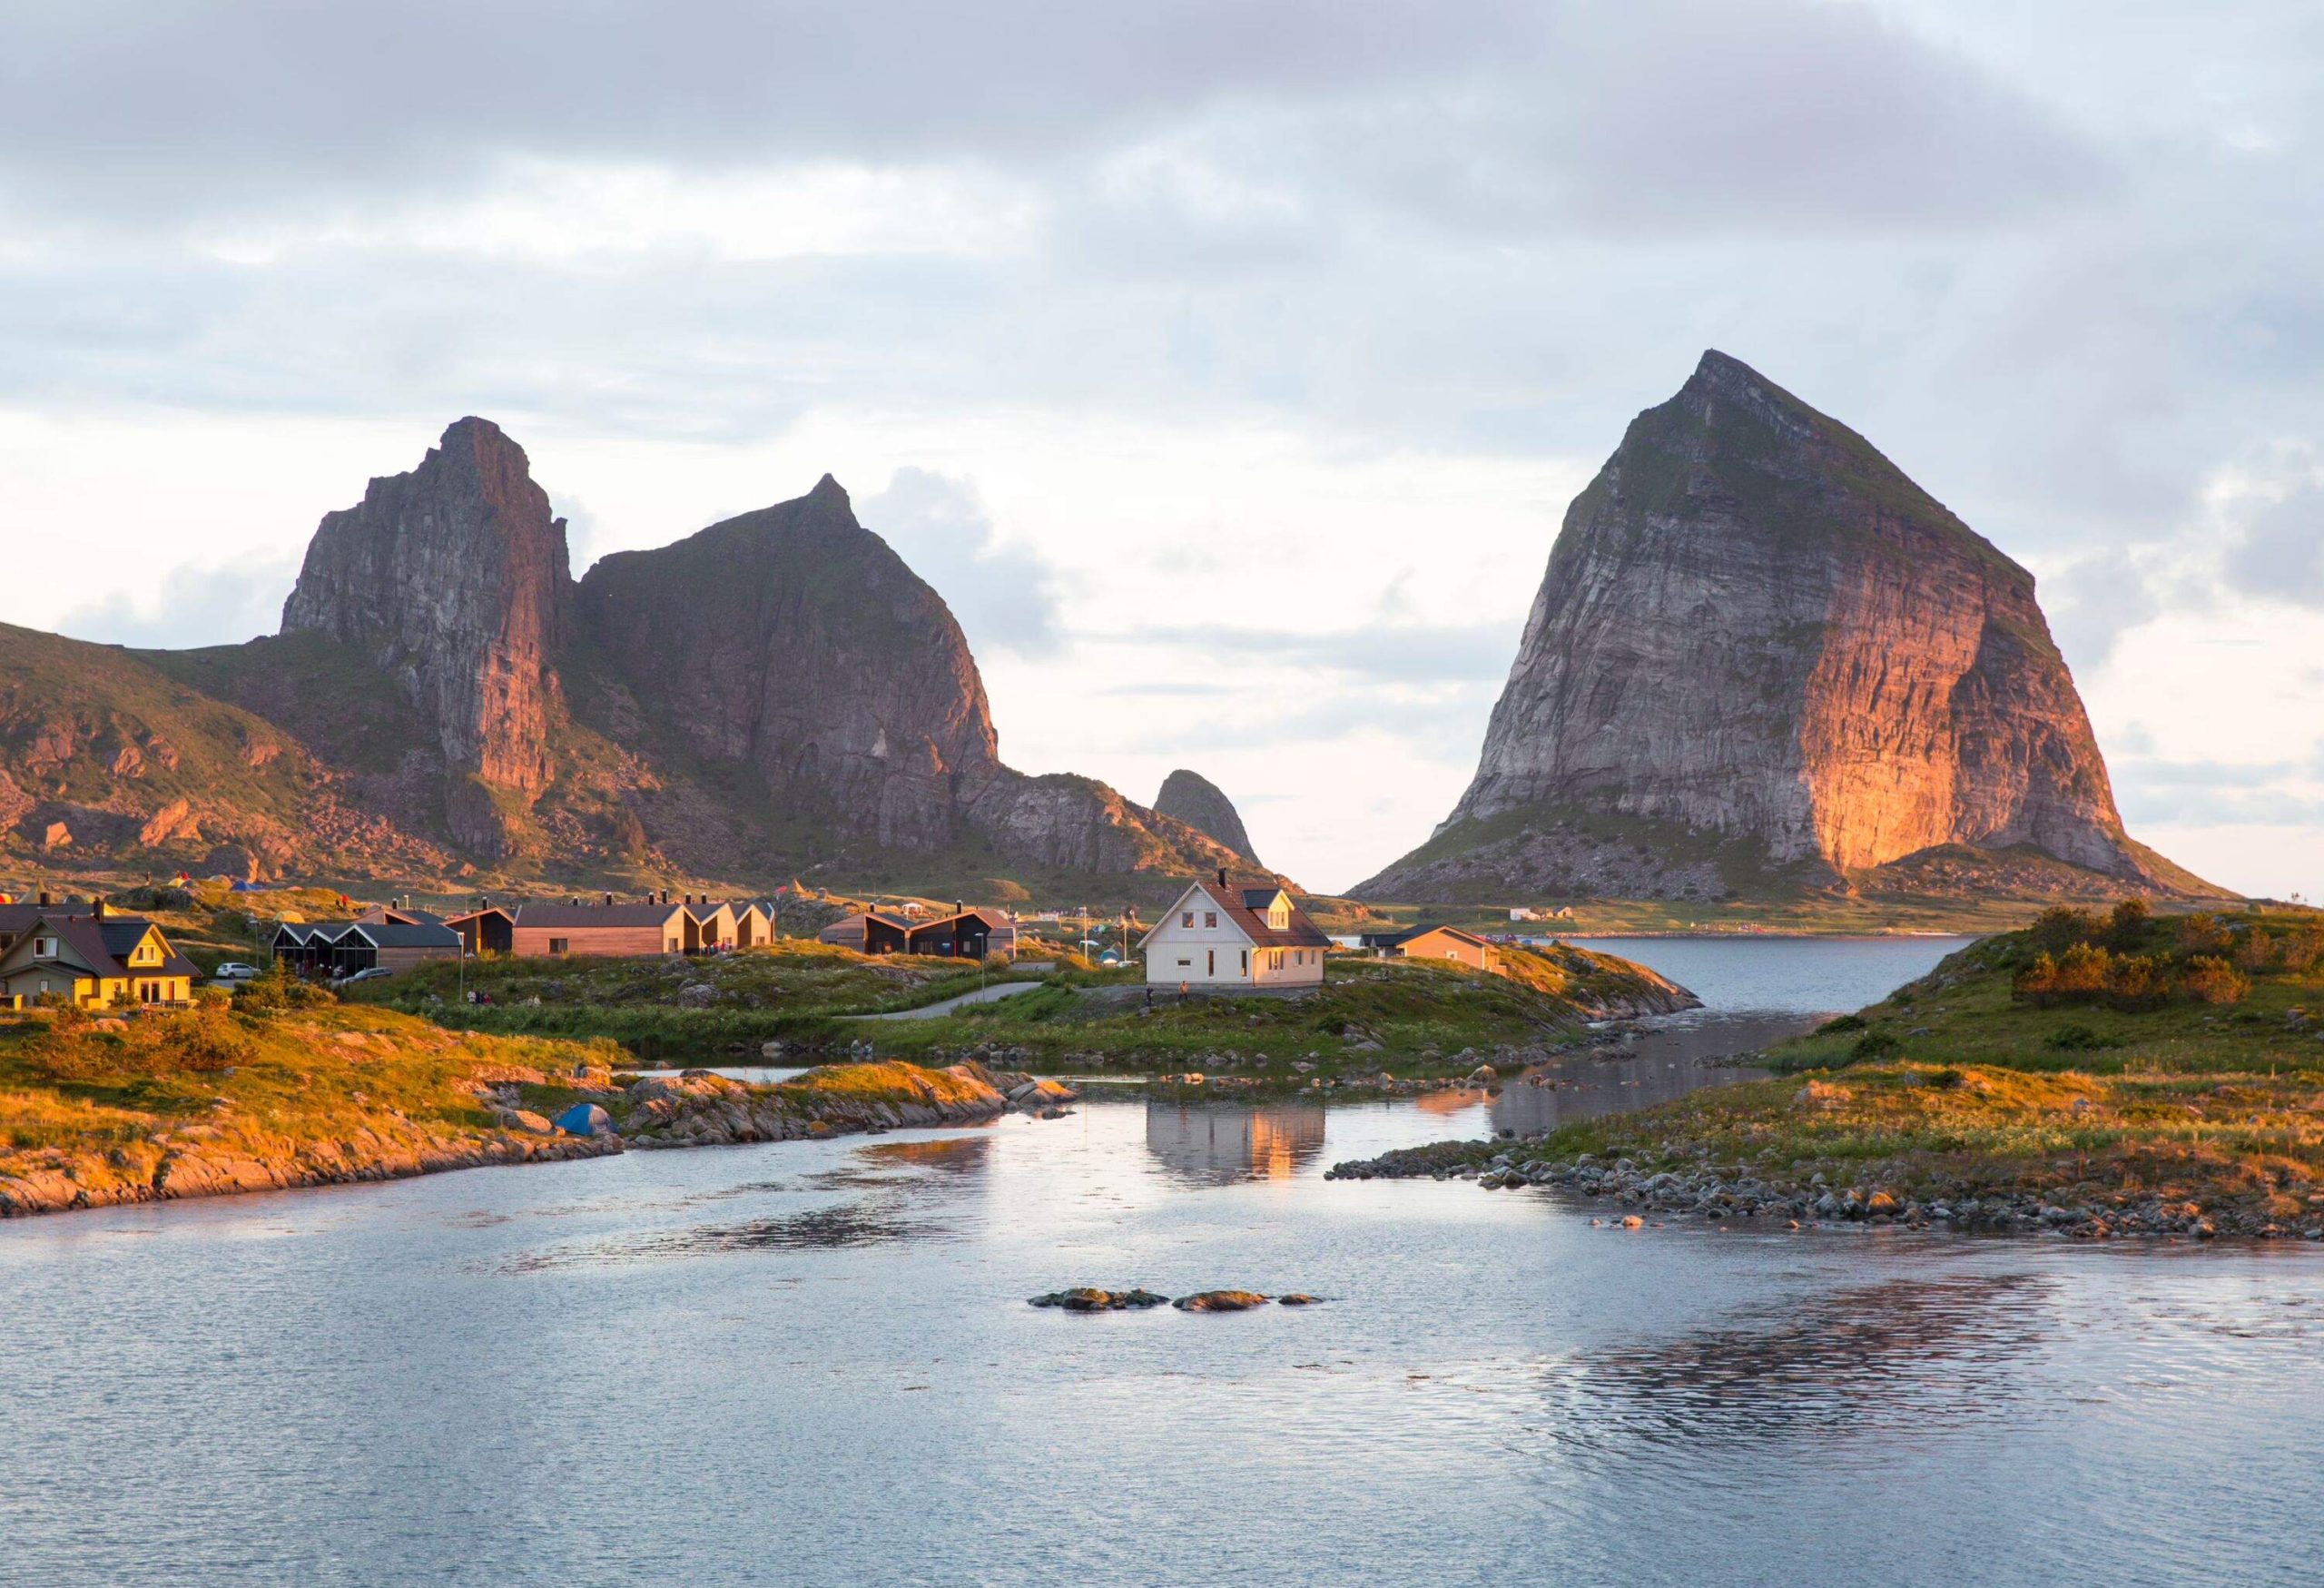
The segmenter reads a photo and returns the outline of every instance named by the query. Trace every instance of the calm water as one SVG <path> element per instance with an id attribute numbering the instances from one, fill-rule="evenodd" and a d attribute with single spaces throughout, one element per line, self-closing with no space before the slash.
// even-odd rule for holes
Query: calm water
<path id="1" fill-rule="evenodd" d="M 407 1183 L 58 1217 L 0 1227 L 0 1581 L 21 1582 L 946 1583 L 2316 1583 L 2313 1517 L 2324 1482 L 2324 1259 L 2302 1249 L 2102 1248 L 1910 1235 L 1593 1229 L 1587 1207 L 1454 1182 L 1322 1182 L 1333 1160 L 1489 1127 L 1483 1101 L 1456 1095 L 1418 1104 L 1238 1108 L 1094 1102 L 1067 1119 L 478 1171 Z M 1313 1290 L 1327 1306 L 1232 1316 L 1067 1316 L 1024 1306 L 1034 1292 L 1081 1282 Z M 1597 1066 L 1621 1107 L 1624 1079 L 1666 1084 L 1648 1058 Z"/>

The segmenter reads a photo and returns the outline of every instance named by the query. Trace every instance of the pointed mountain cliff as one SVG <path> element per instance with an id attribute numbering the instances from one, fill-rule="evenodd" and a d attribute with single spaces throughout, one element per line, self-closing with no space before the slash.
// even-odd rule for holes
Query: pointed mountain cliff
<path id="1" fill-rule="evenodd" d="M 570 630 L 571 581 L 564 521 L 554 517 L 522 449 L 488 420 L 468 416 L 455 422 L 412 472 L 372 479 L 359 506 L 324 517 L 283 610 L 281 634 L 319 632 L 359 651 L 392 679 L 431 730 L 452 776 L 446 810 L 453 833 L 470 848 L 497 858 L 507 843 L 498 806 L 461 774 L 529 803 L 554 775 L 549 746 L 561 711 L 554 662 Z"/>
<path id="2" fill-rule="evenodd" d="M 455 422 L 413 471 L 372 480 L 359 506 L 324 517 L 273 637 L 196 651 L 123 653 L 17 630 L 0 635 L 0 650 L 23 658 L 22 677 L 0 695 L 0 848 L 62 865 L 191 863 L 222 853 L 236 871 L 447 876 L 468 871 L 576 880 L 668 871 L 770 884 L 809 866 L 831 879 L 940 886 L 1018 876 L 1092 899 L 1134 899 L 1236 860 L 1209 836 L 1085 777 L 1028 777 L 1001 764 L 986 693 L 964 636 L 940 597 L 855 517 L 845 490 L 827 476 L 807 496 L 720 523 L 666 547 L 608 556 L 575 584 L 564 532 L 521 448 L 487 419 Z"/>
<path id="3" fill-rule="evenodd" d="M 1725 354 L 1709 351 L 1676 397 L 1642 413 L 1566 515 L 1469 789 L 1428 843 L 1354 890 L 1360 897 L 1423 900 L 1531 894 L 1709 897 L 1856 883 L 1952 846 L 2078 869 L 2102 890 L 2169 892 L 2204 886 L 2127 838 L 2083 705 L 2036 602 L 2033 577 L 1963 524 L 1862 438 Z"/>
<path id="4" fill-rule="evenodd" d="M 1206 779 L 1188 769 L 1172 770 L 1164 782 L 1152 807 L 1158 813 L 1177 819 L 1218 842 L 1253 866 L 1260 864 L 1236 808 L 1224 792 Z"/>

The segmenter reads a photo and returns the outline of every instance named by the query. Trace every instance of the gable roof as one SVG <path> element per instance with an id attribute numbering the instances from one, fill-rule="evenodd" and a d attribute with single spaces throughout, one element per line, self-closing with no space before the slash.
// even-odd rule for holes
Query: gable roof
<path id="1" fill-rule="evenodd" d="M 43 917 L 63 918 L 94 914 L 94 905 L 87 903 L 41 905 L 35 902 L 0 905 L 0 939 L 11 938 L 27 930 Z"/>
<path id="2" fill-rule="evenodd" d="M 443 924 L 456 927 L 461 923 L 478 920 L 484 916 L 497 914 L 513 922 L 516 912 L 500 905 L 484 905 L 444 919 Z"/>
<path id="3" fill-rule="evenodd" d="M 191 963 L 175 952 L 151 922 L 140 917 L 105 917 L 49 913 L 39 916 L 25 932 L 25 943 L 32 943 L 39 937 L 54 937 L 97 978 L 118 979 L 140 975 L 192 978 L 200 974 Z M 160 966 L 132 968 L 123 962 L 150 932 L 160 939 L 165 954 Z M 41 962 L 36 955 L 30 962 Z"/>
<path id="4" fill-rule="evenodd" d="M 360 922 L 350 925 L 340 936 L 360 935 L 377 948 L 430 948 L 458 949 L 464 942 L 459 933 L 446 925 L 416 923 Z"/>
<path id="5" fill-rule="evenodd" d="M 1256 948 L 1328 948 L 1332 942 L 1280 888 L 1238 889 L 1199 878 L 1140 940 L 1140 946 L 1170 924 L 1171 914 L 1177 912 L 1191 896 L 1200 894 Z M 1269 925 L 1265 911 L 1279 894 L 1285 897 L 1289 912 L 1288 926 L 1279 930 Z"/>
<path id="6" fill-rule="evenodd" d="M 356 918 L 359 924 L 423 925 L 440 925 L 447 920 L 443 915 L 422 909 L 390 906 L 376 906 Z"/>
<path id="7" fill-rule="evenodd" d="M 1394 942 L 1399 945 L 1407 945 L 1422 938 L 1440 933 L 1482 948 L 1492 949 L 1501 946 L 1468 930 L 1446 924 L 1416 927 L 1400 935 Z"/>
<path id="8" fill-rule="evenodd" d="M 512 923 L 530 928 L 570 929 L 662 927 L 688 912 L 686 907 L 678 903 L 582 904 L 552 902 L 521 904 L 511 916 Z"/>

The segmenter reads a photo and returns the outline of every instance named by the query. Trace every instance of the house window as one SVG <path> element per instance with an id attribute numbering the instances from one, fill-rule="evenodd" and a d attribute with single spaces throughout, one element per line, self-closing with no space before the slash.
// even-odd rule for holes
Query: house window
<path id="1" fill-rule="evenodd" d="M 680 952 L 680 941 L 675 937 L 666 940 L 666 952 L 674 954 Z"/>
<path id="2" fill-rule="evenodd" d="M 1179 968 L 1184 969 L 1190 967 L 1190 960 L 1182 958 L 1177 960 L 1177 963 Z"/>
<path id="3" fill-rule="evenodd" d="M 1218 919 L 1216 912 L 1205 912 L 1204 924 L 1206 928 L 1216 928 L 1218 923 Z"/>
<path id="4" fill-rule="evenodd" d="M 1182 928 L 1192 928 L 1195 923 L 1195 915 L 1193 912 L 1189 911 L 1182 913 Z"/>
<path id="5" fill-rule="evenodd" d="M 562 955 L 569 952 L 569 938 L 552 937 L 548 941 L 548 952 L 552 955 Z"/>
<path id="6" fill-rule="evenodd" d="M 1249 951 L 1246 949 L 1241 952 L 1241 972 L 1247 977 L 1250 968 Z"/>
<path id="7" fill-rule="evenodd" d="M 55 958 L 57 952 L 57 940 L 51 938 L 40 938 L 35 941 L 34 953 L 37 958 Z M 44 983 L 44 991 L 47 991 L 46 983 Z"/>

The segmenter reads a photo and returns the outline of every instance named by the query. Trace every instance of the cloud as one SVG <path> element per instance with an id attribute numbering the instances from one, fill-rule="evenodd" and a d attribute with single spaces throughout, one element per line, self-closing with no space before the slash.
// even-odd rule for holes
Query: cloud
<path id="1" fill-rule="evenodd" d="M 931 470 L 907 466 L 897 470 L 884 491 L 864 502 L 859 518 L 881 537 L 944 598 L 978 654 L 1004 650 L 1034 658 L 1054 655 L 1061 643 L 1057 572 L 1034 551 L 999 540 L 993 525 L 971 483 Z"/>
<path id="2" fill-rule="evenodd" d="M 1155 626 L 1127 636 L 1142 644 L 1171 648 L 1206 658 L 1231 657 L 1314 669 L 1370 683 L 1497 685 L 1505 677 L 1518 646 L 1518 624 L 1507 626 L 1404 624 L 1317 632 L 1293 632 L 1210 625 Z"/>
<path id="3" fill-rule="evenodd" d="M 2076 673 L 2086 676 L 2107 664 L 2124 635 L 2153 618 L 2162 607 L 2149 581 L 2128 552 L 2113 551 L 2085 558 L 2042 583 L 2042 603 L 2056 642 Z"/>
<path id="4" fill-rule="evenodd" d="M 238 563 L 154 569 L 151 579 L 134 589 L 117 591 L 65 611 L 58 630 L 75 637 L 139 648 L 171 648 L 217 644 L 225 634 L 248 638 L 278 632 L 283 601 L 298 570 L 298 558 L 252 557 Z"/>
<path id="5" fill-rule="evenodd" d="M 2279 497 L 2256 507 L 2250 513 L 2240 540 L 2229 549 L 2224 561 L 2224 574 L 2230 587 L 2252 596 L 2310 606 L 2324 606 L 2324 478 L 2313 475 L 2286 487 Z"/>

